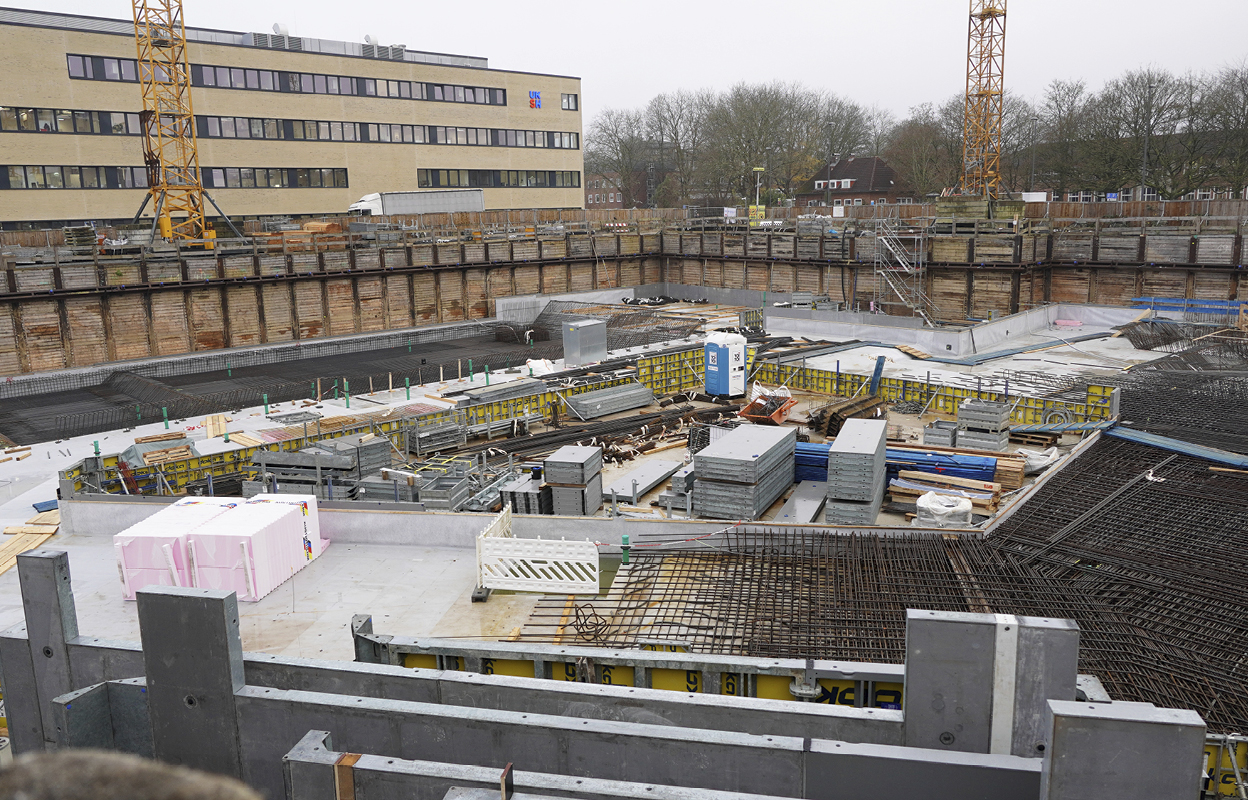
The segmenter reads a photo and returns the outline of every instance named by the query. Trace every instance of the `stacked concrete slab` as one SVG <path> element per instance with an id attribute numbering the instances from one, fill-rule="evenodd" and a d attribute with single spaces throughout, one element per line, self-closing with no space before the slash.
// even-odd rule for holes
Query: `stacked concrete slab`
<path id="1" fill-rule="evenodd" d="M 827 477 L 828 499 L 824 509 L 826 523 L 842 525 L 874 525 L 879 513 L 886 483 L 886 454 L 887 424 L 885 420 L 850 419 L 846 422 L 830 447 Z"/>
<path id="2" fill-rule="evenodd" d="M 796 429 L 753 425 L 742 425 L 694 455 L 693 510 L 700 516 L 727 519 L 758 519 L 794 481 Z"/>
<path id="3" fill-rule="evenodd" d="M 958 410 L 957 429 L 957 447 L 995 451 L 1003 451 L 1008 446 L 1010 409 L 1008 404 L 969 398 L 961 403 Z"/>
<path id="4" fill-rule="evenodd" d="M 602 447 L 563 446 L 544 461 L 543 475 L 550 489 L 552 514 L 566 516 L 586 516 L 595 514 L 602 506 Z"/>

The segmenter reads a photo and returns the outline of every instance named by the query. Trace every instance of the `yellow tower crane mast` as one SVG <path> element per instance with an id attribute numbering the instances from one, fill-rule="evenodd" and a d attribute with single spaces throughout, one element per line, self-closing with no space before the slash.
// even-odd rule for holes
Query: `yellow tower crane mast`
<path id="1" fill-rule="evenodd" d="M 242 236 L 203 187 L 199 165 L 192 103 L 190 74 L 186 53 L 186 39 L 181 0 L 132 0 L 143 110 L 140 114 L 148 188 L 148 193 L 135 217 L 136 224 L 149 201 L 155 200 L 153 230 L 159 227 L 162 237 L 173 240 L 202 240 L 214 238 L 215 234 L 207 226 L 204 210 L 204 198 L 210 202 L 237 236 Z"/>
<path id="2" fill-rule="evenodd" d="M 970 0 L 967 73 L 964 121 L 962 194 L 982 197 L 987 200 L 1000 199 L 1000 166 L 1004 87 L 1005 26 L 1007 0 Z"/>

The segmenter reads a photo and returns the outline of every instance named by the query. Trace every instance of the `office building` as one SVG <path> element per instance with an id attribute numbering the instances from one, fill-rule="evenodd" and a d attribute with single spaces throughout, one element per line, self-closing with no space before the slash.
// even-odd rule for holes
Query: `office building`
<path id="1" fill-rule="evenodd" d="M 485 58 L 408 50 L 405 46 L 334 41 L 291 36 L 279 25 L 276 34 L 186 28 L 200 166 L 206 188 L 231 217 L 340 214 L 366 193 L 441 187 L 482 187 L 487 208 L 583 208 L 580 91 L 579 78 L 489 69 Z M 118 221 L 131 218 L 142 201 L 146 178 L 139 121 L 142 108 L 133 21 L 0 8 L 0 62 L 5 76 L 0 100 L 0 224 Z"/>

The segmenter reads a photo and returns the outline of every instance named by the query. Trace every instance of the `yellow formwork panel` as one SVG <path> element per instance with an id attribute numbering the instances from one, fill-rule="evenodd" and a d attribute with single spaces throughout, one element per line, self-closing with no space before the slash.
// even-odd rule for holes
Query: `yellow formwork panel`
<path id="1" fill-rule="evenodd" d="M 880 708 L 902 710 L 904 687 L 902 683 L 896 683 L 878 682 L 873 684 L 873 693 L 871 705 Z"/>
<path id="2" fill-rule="evenodd" d="M 672 691 L 694 693 L 702 691 L 701 686 L 701 671 L 691 670 L 665 669 L 652 669 L 651 674 L 651 688 Z"/>
<path id="3" fill-rule="evenodd" d="M 1102 420 L 1110 417 L 1113 386 L 1088 386 L 1088 402 L 1082 403 L 1012 394 L 1008 398 L 1001 392 L 894 378 L 881 378 L 878 396 L 889 402 L 915 401 L 925 403 L 929 412 L 955 417 L 960 403 L 969 398 L 1013 404 L 1011 421 L 1016 424 L 1039 424 L 1060 421 L 1074 422 Z M 753 379 L 769 385 L 783 384 L 793 389 L 849 397 L 861 394 L 870 381 L 869 376 L 764 361 L 753 371 Z"/>
<path id="4" fill-rule="evenodd" d="M 482 673 L 531 678 L 535 677 L 535 664 L 532 660 L 509 659 L 482 659 Z"/>
<path id="5" fill-rule="evenodd" d="M 744 696 L 745 690 L 745 680 L 744 675 L 736 673 L 721 673 L 721 688 L 720 693 L 723 695 Z"/>
<path id="6" fill-rule="evenodd" d="M 599 668 L 601 672 L 601 683 L 605 685 L 630 686 L 635 686 L 635 670 L 633 666 L 617 665 L 601 665 Z"/>
<path id="7" fill-rule="evenodd" d="M 796 700 L 789 688 L 792 681 L 791 676 L 777 675 L 756 675 L 756 696 L 760 698 L 783 700 Z"/>
<path id="8" fill-rule="evenodd" d="M 1235 778 L 1235 767 L 1237 766 L 1241 776 L 1248 781 L 1248 742 L 1237 742 L 1231 747 L 1220 747 L 1214 742 L 1207 742 L 1204 749 L 1206 772 L 1204 791 L 1213 792 L 1221 796 L 1239 796 Z M 1221 753 L 1221 764 L 1217 764 L 1219 749 Z M 1217 782 L 1216 788 L 1212 785 L 1213 781 Z"/>
<path id="9" fill-rule="evenodd" d="M 432 654 L 406 653 L 403 659 L 403 666 L 407 668 L 434 669 L 438 668 L 436 655 Z"/>
<path id="10" fill-rule="evenodd" d="M 856 685 L 854 681 L 826 679 L 818 679 L 817 682 L 823 691 L 819 697 L 814 700 L 814 702 L 826 704 L 854 706 L 855 702 Z"/>

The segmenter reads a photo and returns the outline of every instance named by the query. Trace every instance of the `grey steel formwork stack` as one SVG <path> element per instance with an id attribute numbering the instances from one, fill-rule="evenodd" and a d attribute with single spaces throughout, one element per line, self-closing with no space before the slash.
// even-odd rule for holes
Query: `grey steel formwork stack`
<path id="1" fill-rule="evenodd" d="M 887 423 L 881 419 L 851 419 L 846 421 L 829 450 L 827 501 L 824 510 L 827 524 L 848 525 L 874 525 L 879 514 L 886 483 L 886 457 Z"/>
<path id="2" fill-rule="evenodd" d="M 646 406 L 654 402 L 654 392 L 640 383 L 633 382 L 566 397 L 565 402 L 575 415 L 583 420 L 587 420 Z"/>
<path id="3" fill-rule="evenodd" d="M 524 476 L 504 485 L 500 489 L 500 496 L 503 504 L 510 504 L 515 514 L 548 515 L 553 511 L 552 497 L 552 487 L 544 485 L 540 481 L 530 476 Z"/>
<path id="4" fill-rule="evenodd" d="M 367 433 L 349 435 L 333 439 L 323 439 L 316 443 L 317 447 L 339 455 L 346 455 L 355 457 L 355 478 L 360 479 L 391 466 L 393 455 L 393 447 L 391 441 L 387 436 Z"/>
<path id="5" fill-rule="evenodd" d="M 693 511 L 700 516 L 725 519 L 758 519 L 793 482 L 795 469 L 796 428 L 744 425 L 733 430 L 694 455 Z"/>
<path id="6" fill-rule="evenodd" d="M 937 420 L 923 428 L 923 445 L 952 447 L 956 446 L 956 435 L 958 427 L 957 423 L 943 420 Z"/>
<path id="7" fill-rule="evenodd" d="M 410 483 L 405 478 L 387 477 L 383 472 L 377 472 L 355 482 L 354 499 L 399 502 L 420 502 L 420 484 L 414 481 Z"/>
<path id="8" fill-rule="evenodd" d="M 1002 451 L 1007 447 L 1009 439 L 1009 423 L 1011 408 L 1009 404 L 969 398 L 959 405 L 957 423 L 957 441 L 959 447 L 995 451 Z"/>
<path id="9" fill-rule="evenodd" d="M 543 476 L 550 488 L 552 514 L 566 516 L 587 516 L 595 514 L 602 507 L 602 447 L 563 446 L 544 461 Z"/>

